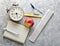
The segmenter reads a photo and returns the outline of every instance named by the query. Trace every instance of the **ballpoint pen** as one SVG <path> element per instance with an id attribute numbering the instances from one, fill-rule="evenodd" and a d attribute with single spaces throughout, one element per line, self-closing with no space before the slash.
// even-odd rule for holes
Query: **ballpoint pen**
<path id="1" fill-rule="evenodd" d="M 40 13 L 43 14 L 41 11 L 36 8 L 35 7 L 32 3 L 30 3 L 31 7 L 36 10 Z"/>

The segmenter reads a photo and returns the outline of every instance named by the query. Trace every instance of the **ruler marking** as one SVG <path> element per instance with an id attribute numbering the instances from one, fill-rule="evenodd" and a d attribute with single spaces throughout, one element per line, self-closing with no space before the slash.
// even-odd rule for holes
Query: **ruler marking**
<path id="1" fill-rule="evenodd" d="M 34 42 L 42 30 L 50 18 L 54 12 L 48 9 L 44 16 L 43 16 L 41 20 L 37 26 L 32 34 L 29 38 L 30 41 Z M 40 28 L 40 29 L 39 30 L 39 28 Z"/>

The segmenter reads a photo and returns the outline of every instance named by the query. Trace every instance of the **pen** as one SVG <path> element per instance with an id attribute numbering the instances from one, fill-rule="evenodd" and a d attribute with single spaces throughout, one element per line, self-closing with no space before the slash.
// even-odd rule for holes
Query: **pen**
<path id="1" fill-rule="evenodd" d="M 41 11 L 34 7 L 34 5 L 30 3 L 31 7 L 36 10 L 40 13 L 43 14 Z"/>

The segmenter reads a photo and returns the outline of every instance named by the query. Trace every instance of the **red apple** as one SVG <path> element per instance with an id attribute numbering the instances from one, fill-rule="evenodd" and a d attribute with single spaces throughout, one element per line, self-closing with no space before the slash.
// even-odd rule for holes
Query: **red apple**
<path id="1" fill-rule="evenodd" d="M 34 21 L 33 18 L 26 18 L 25 22 L 25 26 L 29 28 L 30 28 L 34 25 Z"/>

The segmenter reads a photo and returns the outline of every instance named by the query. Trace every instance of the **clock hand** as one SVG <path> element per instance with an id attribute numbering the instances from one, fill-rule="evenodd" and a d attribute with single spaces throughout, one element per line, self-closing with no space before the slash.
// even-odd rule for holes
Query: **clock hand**
<path id="1" fill-rule="evenodd" d="M 16 17 L 18 18 L 18 13 L 16 13 Z"/>

